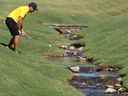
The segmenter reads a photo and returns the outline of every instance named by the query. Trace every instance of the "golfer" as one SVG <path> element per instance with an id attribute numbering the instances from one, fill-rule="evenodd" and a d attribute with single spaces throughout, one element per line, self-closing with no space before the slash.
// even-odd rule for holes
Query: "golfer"
<path id="1" fill-rule="evenodd" d="M 17 48 L 20 42 L 21 36 L 25 35 L 26 34 L 23 30 L 23 21 L 25 17 L 28 13 L 31 13 L 37 10 L 37 4 L 34 2 L 33 2 L 29 3 L 29 4 L 25 6 L 21 6 L 12 11 L 7 17 L 5 21 L 8 28 L 12 36 L 12 37 L 8 45 L 8 46 L 11 50 L 16 51 Z"/>

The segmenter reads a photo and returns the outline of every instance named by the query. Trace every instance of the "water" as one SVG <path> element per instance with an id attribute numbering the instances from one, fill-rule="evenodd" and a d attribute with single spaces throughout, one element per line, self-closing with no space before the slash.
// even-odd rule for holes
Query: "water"
<path id="1" fill-rule="evenodd" d="M 118 81 L 119 76 L 117 72 L 102 71 L 98 71 L 97 72 L 98 68 L 96 65 L 92 64 L 80 64 L 80 62 L 77 62 L 76 58 L 70 57 L 72 58 L 68 57 L 64 57 L 59 58 L 52 58 L 55 62 L 56 60 L 62 63 L 58 63 L 62 65 L 62 64 L 72 72 L 72 77 L 69 81 L 69 83 L 70 85 L 75 87 L 77 89 L 83 93 L 83 96 L 128 96 L 128 94 L 126 93 L 121 94 L 116 92 L 117 93 L 105 93 L 106 89 L 107 89 L 107 85 L 111 85 L 120 84 L 120 81 Z"/>
<path id="2" fill-rule="evenodd" d="M 69 79 L 69 84 L 73 86 L 79 90 L 83 93 L 83 96 L 128 96 L 128 94 L 126 93 L 118 93 L 120 92 L 116 90 L 122 86 L 119 86 L 121 83 L 122 82 L 117 79 L 120 78 L 120 77 L 116 71 L 114 72 L 109 71 L 105 70 L 106 71 L 100 70 L 98 70 L 98 66 L 92 64 L 88 64 L 80 65 L 80 62 L 77 62 L 78 57 L 85 57 L 84 55 L 84 51 L 82 50 L 78 50 L 80 46 L 75 46 L 74 43 L 78 43 L 79 45 L 80 39 L 81 38 L 72 38 L 73 36 L 77 37 L 78 36 L 71 33 L 76 32 L 74 31 L 78 32 L 80 31 L 82 27 L 80 25 L 77 31 L 72 28 L 72 26 L 69 30 L 68 25 L 61 29 L 61 26 L 59 26 L 59 30 L 55 30 L 62 33 L 63 33 L 66 38 L 70 40 L 72 40 L 73 44 L 70 45 L 75 47 L 73 49 L 72 47 L 69 49 L 65 49 L 64 56 L 67 57 L 63 60 L 66 65 L 71 65 L 67 67 L 72 73 L 72 77 L 70 81 Z M 115 89 L 115 84 L 116 86 L 117 89 Z M 111 92 L 110 91 L 114 90 L 115 91 Z M 109 93 L 108 91 L 109 90 Z"/>
<path id="3" fill-rule="evenodd" d="M 120 81 L 118 81 L 119 75 L 115 72 L 99 72 L 95 71 L 98 69 L 96 67 L 92 66 L 88 67 L 90 66 L 78 66 L 75 68 L 79 67 L 79 71 L 78 69 L 77 72 L 74 72 L 70 69 L 73 73 L 72 79 L 69 82 L 70 84 L 79 90 L 84 94 L 86 95 L 84 96 L 128 96 L 128 94 L 121 93 L 115 92 L 111 93 L 107 93 L 105 92 L 107 88 L 107 85 L 111 85 L 114 86 L 116 84 L 120 84 Z M 74 65 L 73 67 L 75 67 Z"/>

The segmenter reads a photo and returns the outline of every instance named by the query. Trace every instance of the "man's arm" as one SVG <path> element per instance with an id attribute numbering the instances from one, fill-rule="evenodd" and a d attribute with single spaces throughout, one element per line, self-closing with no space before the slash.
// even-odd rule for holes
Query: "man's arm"
<path id="1" fill-rule="evenodd" d="M 23 17 L 19 17 L 18 25 L 19 29 L 19 31 L 22 31 L 23 29 L 23 22 L 24 18 Z"/>
<path id="2" fill-rule="evenodd" d="M 24 35 L 28 35 L 24 32 L 23 27 L 23 22 L 24 18 L 23 17 L 19 17 L 18 26 L 20 34 L 24 36 Z"/>

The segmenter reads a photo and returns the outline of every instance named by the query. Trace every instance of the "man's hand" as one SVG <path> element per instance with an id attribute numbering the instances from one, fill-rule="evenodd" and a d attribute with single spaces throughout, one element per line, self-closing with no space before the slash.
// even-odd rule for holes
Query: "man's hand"
<path id="1" fill-rule="evenodd" d="M 26 36 L 28 35 L 24 32 L 23 28 L 22 30 L 19 30 L 20 35 L 22 36 Z"/>
<path id="2" fill-rule="evenodd" d="M 27 33 L 22 30 L 19 30 L 20 36 L 25 37 L 31 39 L 33 38 L 27 34 Z"/>

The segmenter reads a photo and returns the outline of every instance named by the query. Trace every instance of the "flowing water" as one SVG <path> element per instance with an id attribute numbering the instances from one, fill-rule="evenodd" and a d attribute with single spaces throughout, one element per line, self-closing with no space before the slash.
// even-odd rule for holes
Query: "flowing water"
<path id="1" fill-rule="evenodd" d="M 79 66 L 74 66 L 73 65 L 74 69 L 73 68 L 71 69 L 70 69 L 73 73 L 72 79 L 69 82 L 70 84 L 85 94 L 85 96 L 128 96 L 128 94 L 126 93 L 120 93 L 116 91 L 114 92 L 106 92 L 107 88 L 107 85 L 112 86 L 117 85 L 115 84 L 120 84 L 120 81 L 117 79 L 120 78 L 118 74 L 115 72 L 97 72 L 96 69 L 97 71 L 96 67 L 82 66 L 82 67 L 78 65 Z M 76 67 L 76 70 L 75 68 Z M 77 68 L 78 67 L 80 68 Z M 73 71 L 74 70 L 76 71 Z"/>
<path id="2" fill-rule="evenodd" d="M 121 86 L 122 80 L 119 78 L 121 78 L 118 73 L 117 71 L 106 70 L 102 70 L 96 65 L 95 65 L 92 63 L 87 64 L 87 63 L 82 64 L 79 62 L 78 61 L 79 57 L 84 57 L 84 51 L 82 50 L 75 50 L 80 48 L 82 47 L 86 47 L 85 46 L 77 44 L 74 45 L 74 43 L 79 42 L 80 38 L 76 38 L 78 36 L 75 36 L 75 38 L 72 38 L 70 37 L 73 36 L 71 33 L 72 30 L 68 28 L 65 31 L 66 26 L 62 27 L 62 29 L 60 25 L 60 27 L 56 27 L 61 29 L 55 30 L 62 33 L 63 33 L 67 39 L 72 40 L 73 44 L 72 42 L 71 47 L 67 49 L 65 49 L 64 54 L 64 58 L 61 57 L 61 60 L 63 59 L 63 63 L 62 61 L 60 62 L 62 63 L 72 72 L 72 77 L 69 81 L 69 84 L 76 88 L 83 93 L 83 96 L 128 96 L 128 93 L 126 92 L 120 92 L 119 89 L 122 88 L 122 84 Z M 81 30 L 76 27 L 77 31 L 79 31 Z M 72 46 L 76 47 L 76 49 L 73 48 Z M 73 31 L 75 31 L 74 29 Z M 69 65 L 71 66 L 68 66 Z"/>

